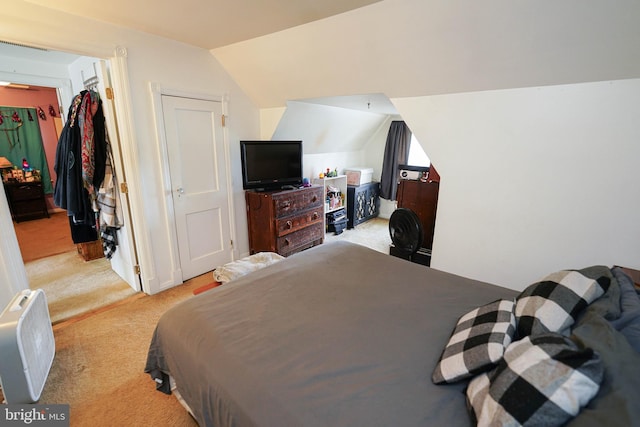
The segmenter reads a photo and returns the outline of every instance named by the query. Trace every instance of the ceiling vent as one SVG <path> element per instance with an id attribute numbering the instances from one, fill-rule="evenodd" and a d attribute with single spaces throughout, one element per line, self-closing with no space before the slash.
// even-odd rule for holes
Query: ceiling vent
<path id="1" fill-rule="evenodd" d="M 18 43 L 10 42 L 11 41 L 0 40 L 0 44 L 2 44 L 16 47 L 32 49 L 42 51 L 48 51 L 47 49 L 36 47 Z"/>

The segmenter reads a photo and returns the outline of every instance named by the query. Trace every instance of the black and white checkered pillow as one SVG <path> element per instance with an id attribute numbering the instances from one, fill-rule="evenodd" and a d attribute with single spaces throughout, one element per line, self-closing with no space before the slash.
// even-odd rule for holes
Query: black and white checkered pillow
<path id="1" fill-rule="evenodd" d="M 516 299 L 515 313 L 517 322 L 517 332 L 519 338 L 546 332 L 558 332 L 566 335 L 567 330 L 575 321 L 576 316 L 588 305 L 604 294 L 611 282 L 612 276 L 610 269 L 604 266 L 594 266 L 580 270 L 565 270 L 554 273 L 548 276 L 541 281 L 527 287 Z"/>
<path id="2" fill-rule="evenodd" d="M 511 342 L 515 333 L 514 301 L 504 300 L 498 300 L 475 309 L 460 318 L 450 338 L 432 375 L 432 381 L 437 384 L 449 383 L 457 381 L 491 369 L 502 359 L 505 349 Z"/>
<path id="3" fill-rule="evenodd" d="M 604 368 L 599 356 L 589 348 L 580 348 L 568 338 L 556 333 L 549 333 L 527 337 L 511 344 L 505 353 L 504 358 L 493 371 L 479 375 L 470 382 L 466 392 L 471 416 L 479 426 L 500 425 L 518 426 L 523 425 L 561 426 L 575 416 L 598 392 L 603 375 Z"/>

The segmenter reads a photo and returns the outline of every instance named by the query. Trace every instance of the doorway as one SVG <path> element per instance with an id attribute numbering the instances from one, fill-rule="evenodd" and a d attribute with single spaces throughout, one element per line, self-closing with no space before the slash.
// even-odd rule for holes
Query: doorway
<path id="1" fill-rule="evenodd" d="M 95 285 L 96 295 L 100 293 L 100 297 L 91 298 L 100 303 L 108 303 L 111 299 L 112 295 L 104 295 L 113 292 L 107 288 L 102 288 L 95 279 L 96 266 L 100 264 L 99 269 L 101 278 L 108 275 L 107 282 L 111 282 L 118 281 L 123 284 L 123 280 L 112 271 L 112 265 L 104 258 L 86 262 L 77 252 L 74 244 L 74 249 L 67 251 L 68 254 L 75 255 L 76 261 L 81 261 L 68 266 L 66 272 L 55 271 L 56 279 L 65 279 L 64 275 L 67 275 L 66 279 L 70 282 L 79 280 L 78 275 L 82 276 L 82 272 L 85 270 L 89 271 L 93 268 L 93 273 L 87 275 L 88 281 Z M 18 83 L 22 83 L 26 86 L 41 82 L 49 86 L 54 86 L 53 90 L 57 90 L 59 95 L 58 102 L 53 102 L 54 108 L 64 119 L 72 97 L 71 81 L 78 82 L 78 77 L 72 78 L 70 70 L 69 73 L 70 79 L 68 80 L 57 77 L 47 77 L 47 66 L 38 70 L 38 76 L 28 75 L 2 73 L 1 80 L 7 80 L 8 78 L 13 82 Z M 18 58 L 29 56 L 31 53 L 29 47 L 10 46 L 8 49 L 1 45 L 0 55 L 7 56 L 11 56 L 8 52 L 21 52 L 16 54 Z M 57 57 L 70 58 L 75 61 L 84 58 L 74 55 L 55 52 L 53 54 Z M 18 228 L 28 223 L 21 223 L 19 224 L 14 222 L 14 229 L 18 238 L 18 243 L 21 249 L 23 245 L 19 235 Z M 130 293 L 134 293 L 140 291 L 140 284 L 139 277 L 136 277 L 135 289 L 129 289 Z M 113 128 L 110 123 L 105 123 L 108 129 L 112 144 L 117 137 L 111 133 Z M 39 240 L 47 239 L 48 232 L 41 232 L 38 237 Z M 73 304 L 73 299 L 67 295 L 62 298 L 70 304 Z M 23 262 L 27 271 L 31 270 L 27 265 L 30 261 L 23 257 Z M 105 121 L 113 120 L 113 117 L 108 116 L 107 111 L 105 111 Z M 75 296 L 80 296 L 80 294 L 87 294 L 86 290 L 79 290 Z M 86 58 L 87 61 L 99 62 L 97 58 Z M 49 221 L 46 219 L 30 221 L 32 223 Z M 67 219 L 66 230 L 70 235 L 69 227 Z M 57 64 L 52 62 L 52 66 L 55 70 Z M 107 106 L 104 99 L 103 106 L 106 110 Z M 66 217 L 66 212 L 62 210 L 62 215 Z M 29 283 L 33 283 L 33 279 L 29 277 Z M 115 150 L 111 150 L 114 151 L 114 156 L 119 155 Z M 52 216 L 59 215 L 54 212 Z M 81 76 L 82 81 L 86 76 Z M 59 223 L 55 228 L 60 228 Z M 120 244 L 118 249 L 123 249 Z M 53 264 L 65 264 L 60 262 Z M 53 152 L 55 156 L 55 146 Z M 47 156 L 52 155 L 47 152 Z M 50 212 L 52 207 L 50 203 Z M 129 280 L 130 284 L 133 281 Z"/>

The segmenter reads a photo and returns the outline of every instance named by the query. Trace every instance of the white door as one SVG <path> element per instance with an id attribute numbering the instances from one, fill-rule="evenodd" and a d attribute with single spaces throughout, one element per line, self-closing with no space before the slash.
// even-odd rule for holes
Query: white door
<path id="1" fill-rule="evenodd" d="M 163 118 L 167 149 L 174 212 L 182 279 L 185 280 L 210 271 L 230 261 L 232 256 L 226 164 L 222 126 L 222 102 L 162 95 Z"/>
<path id="2" fill-rule="evenodd" d="M 118 191 L 119 195 L 119 203 L 120 218 L 123 223 L 117 234 L 118 244 L 115 252 L 110 260 L 112 269 L 137 292 L 142 290 L 139 274 L 134 268 L 138 263 L 129 204 L 128 194 Z M 103 101 L 106 129 L 108 133 L 114 161 L 113 166 L 119 190 L 122 183 L 126 184 L 126 179 L 121 158 L 121 149 L 119 137 L 117 130 L 115 109 L 113 97 L 107 96 L 106 89 L 112 87 L 106 61 L 94 65 L 99 84 L 97 88 Z"/>

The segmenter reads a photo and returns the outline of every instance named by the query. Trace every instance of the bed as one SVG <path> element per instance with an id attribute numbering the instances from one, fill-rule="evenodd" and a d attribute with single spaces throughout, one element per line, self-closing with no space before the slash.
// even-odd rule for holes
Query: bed
<path id="1" fill-rule="evenodd" d="M 520 292 L 434 270 L 348 242 L 334 242 L 315 247 L 198 295 L 168 310 L 159 320 L 151 342 L 145 368 L 161 392 L 170 393 L 172 383 L 200 426 L 469 426 L 477 420 L 472 408 L 467 406 L 468 385 L 489 369 L 473 370 L 465 378 L 434 384 L 435 367 L 439 365 L 464 314 L 497 301 L 514 301 Z M 580 317 L 573 326 L 579 333 L 579 343 L 597 346 L 596 356 L 607 360 L 597 395 L 567 424 L 571 426 L 632 425 L 640 419 L 640 405 L 636 404 L 640 389 L 640 353 L 632 345 L 636 323 L 640 324 L 640 301 L 621 314 L 621 291 L 614 276 L 617 292 L 611 285 L 597 310 L 597 316 L 616 318 L 595 326 Z M 623 314 L 627 316 L 622 325 L 609 326 Z M 630 338 L 617 331 L 627 328 Z"/>

